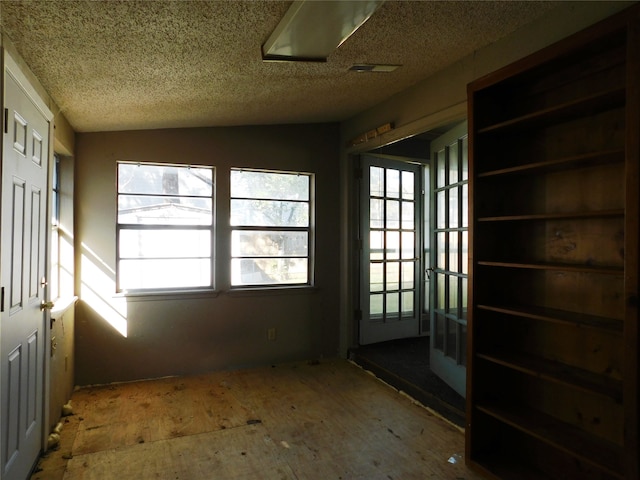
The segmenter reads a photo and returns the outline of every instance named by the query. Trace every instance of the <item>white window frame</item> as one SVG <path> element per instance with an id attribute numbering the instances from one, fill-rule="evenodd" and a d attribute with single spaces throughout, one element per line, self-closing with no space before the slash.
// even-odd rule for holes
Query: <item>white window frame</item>
<path id="1" fill-rule="evenodd" d="M 311 173 L 283 170 L 241 168 L 233 167 L 230 172 L 255 172 L 259 173 L 303 176 L 307 177 L 309 182 L 308 199 L 300 199 L 266 198 L 262 196 L 233 196 L 232 173 L 229 180 L 230 184 L 229 194 L 230 210 L 230 216 L 233 216 L 232 200 L 290 201 L 308 204 L 308 222 L 306 226 L 285 226 L 279 225 L 273 226 L 232 224 L 230 226 L 231 261 L 230 270 L 230 284 L 232 289 L 262 289 L 312 287 L 314 283 L 314 252 L 315 240 L 314 236 L 315 214 L 315 176 Z M 307 238 L 306 255 L 293 256 L 284 254 L 280 256 L 276 255 L 267 258 L 282 259 L 288 259 L 292 258 L 305 259 L 307 271 L 306 280 L 302 282 L 275 282 L 235 283 L 233 276 L 233 262 L 239 260 L 265 258 L 258 255 L 254 257 L 243 255 L 235 255 L 233 243 L 234 232 L 242 232 L 244 231 L 269 232 L 306 232 Z"/>
<path id="2" fill-rule="evenodd" d="M 204 225 L 200 224 L 161 224 L 157 223 L 149 224 L 142 224 L 120 223 L 118 212 L 118 206 L 120 195 L 135 196 L 150 196 L 155 197 L 164 195 L 142 193 L 120 192 L 119 182 L 116 180 L 116 292 L 130 294 L 175 293 L 201 291 L 213 291 L 215 287 L 215 231 L 216 171 L 214 167 L 205 165 L 192 165 L 156 162 L 146 162 L 116 161 L 116 178 L 118 179 L 120 165 L 125 164 L 152 167 L 169 167 L 181 169 L 187 169 L 194 168 L 211 170 L 212 179 L 211 192 L 211 218 L 209 224 Z M 210 267 L 209 281 L 207 285 L 199 285 L 175 287 L 159 287 L 123 288 L 121 260 L 131 259 L 148 260 L 153 260 L 153 257 L 122 257 L 121 252 L 120 239 L 122 230 L 144 231 L 159 230 L 167 232 L 174 230 L 204 230 L 210 233 L 210 248 L 208 257 L 166 257 L 174 260 L 194 258 L 208 259 Z M 193 198 L 193 195 L 167 194 L 166 196 L 176 197 Z M 174 271 L 169 271 L 166 275 L 175 275 Z M 198 198 L 208 198 L 208 196 L 199 196 Z"/>

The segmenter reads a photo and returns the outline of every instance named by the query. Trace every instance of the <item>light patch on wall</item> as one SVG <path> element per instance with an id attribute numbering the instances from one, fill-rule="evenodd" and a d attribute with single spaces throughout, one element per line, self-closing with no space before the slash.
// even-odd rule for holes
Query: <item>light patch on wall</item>
<path id="1" fill-rule="evenodd" d="M 104 292 L 115 292 L 115 272 L 89 248 L 83 242 L 81 257 L 81 299 L 123 337 L 127 337 L 128 331 L 126 298 L 122 297 L 106 296 Z"/>

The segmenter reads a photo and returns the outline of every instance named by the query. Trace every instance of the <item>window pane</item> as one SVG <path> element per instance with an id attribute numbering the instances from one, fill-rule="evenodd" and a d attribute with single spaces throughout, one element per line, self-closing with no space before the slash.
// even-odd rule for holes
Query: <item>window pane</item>
<path id="1" fill-rule="evenodd" d="M 386 232 L 386 258 L 395 260 L 400 258 L 400 245 L 399 241 L 400 239 L 399 232 Z"/>
<path id="2" fill-rule="evenodd" d="M 401 289 L 414 289 L 414 262 L 403 262 L 401 267 L 402 269 L 402 278 Z"/>
<path id="3" fill-rule="evenodd" d="M 211 287 L 211 259 L 138 259 L 136 260 L 119 260 L 119 274 L 120 288 L 125 290 L 130 289 L 167 288 Z"/>
<path id="4" fill-rule="evenodd" d="M 449 184 L 457 183 L 459 181 L 458 162 L 458 143 L 456 142 L 448 146 L 449 150 Z"/>
<path id="5" fill-rule="evenodd" d="M 400 285 L 400 262 L 387 262 L 386 265 L 386 290 L 398 290 Z"/>
<path id="6" fill-rule="evenodd" d="M 370 169 L 370 196 L 384 197 L 384 170 L 383 168 L 371 166 Z"/>
<path id="7" fill-rule="evenodd" d="M 400 229 L 400 203 L 395 200 L 386 200 L 386 206 L 387 210 L 386 213 L 386 228 L 391 229 Z"/>
<path id="8" fill-rule="evenodd" d="M 415 236 L 414 232 L 402 232 L 401 236 L 402 242 L 402 248 L 401 257 L 404 259 L 410 259 L 415 258 Z"/>
<path id="9" fill-rule="evenodd" d="M 370 265 L 370 292 L 376 292 L 383 291 L 384 287 L 384 280 L 383 263 L 375 263 L 371 262 Z"/>
<path id="10" fill-rule="evenodd" d="M 458 201 L 458 187 L 454 187 L 449 190 L 449 223 L 448 227 L 452 228 L 456 228 L 459 226 L 458 221 L 459 208 Z"/>
<path id="11" fill-rule="evenodd" d="M 414 229 L 414 206 L 413 202 L 402 202 L 402 222 L 401 229 Z"/>
<path id="12" fill-rule="evenodd" d="M 457 361 L 458 331 L 458 324 L 454 321 L 448 318 L 447 323 L 447 330 L 446 355 L 451 358 Z"/>
<path id="13" fill-rule="evenodd" d="M 118 195 L 118 223 L 137 225 L 147 224 L 178 225 L 212 225 L 212 198 L 172 197 Z"/>
<path id="14" fill-rule="evenodd" d="M 307 259 L 289 258 L 254 258 L 250 259 L 244 258 L 231 260 L 231 265 L 232 285 L 237 286 L 281 284 L 306 284 L 308 277 L 308 264 Z"/>
<path id="15" fill-rule="evenodd" d="M 305 227 L 309 226 L 309 204 L 305 202 L 294 202 L 274 200 L 257 200 L 231 199 L 231 219 L 230 221 L 232 226 L 263 226 L 286 227 Z"/>
<path id="16" fill-rule="evenodd" d="M 184 258 L 209 257 L 211 252 L 211 236 L 209 230 L 145 230 L 123 229 L 120 232 L 119 252 L 120 258 Z"/>
<path id="17" fill-rule="evenodd" d="M 237 170 L 231 170 L 231 197 L 261 199 L 284 200 L 300 200 L 309 201 L 310 197 L 310 176 L 301 174 L 280 172 L 278 173 L 255 171 Z"/>
<path id="18" fill-rule="evenodd" d="M 370 260 L 379 260 L 383 259 L 383 254 L 384 250 L 383 241 L 384 235 L 382 231 L 370 231 Z"/>
<path id="19" fill-rule="evenodd" d="M 386 169 L 386 196 L 392 198 L 400 198 L 400 171 L 393 169 Z"/>
<path id="20" fill-rule="evenodd" d="M 445 151 L 444 149 L 435 153 L 436 182 L 436 188 L 440 188 L 445 186 L 446 178 L 446 162 Z"/>
<path id="21" fill-rule="evenodd" d="M 404 317 L 413 317 L 414 311 L 414 292 L 401 292 L 402 304 L 402 312 Z"/>
<path id="22" fill-rule="evenodd" d="M 414 172 L 402 171 L 402 199 L 407 200 L 414 200 Z"/>
<path id="23" fill-rule="evenodd" d="M 205 168 L 169 165 L 159 165 L 118 163 L 118 193 L 157 194 L 181 195 L 211 197 L 213 190 L 213 168 Z"/>
<path id="24" fill-rule="evenodd" d="M 458 262 L 458 232 L 449 232 L 449 244 L 448 248 L 449 252 L 449 262 L 448 269 L 449 271 L 458 272 L 459 267 Z"/>
<path id="25" fill-rule="evenodd" d="M 279 257 L 294 256 L 307 256 L 308 236 L 307 232 L 296 232 L 284 231 L 280 232 L 268 231 L 239 231 L 237 230 L 232 232 L 232 255 L 236 257 L 243 256 L 275 256 Z"/>
<path id="26" fill-rule="evenodd" d="M 386 307 L 385 318 L 399 318 L 399 307 L 400 309 L 399 300 L 399 294 L 397 291 L 392 293 L 388 293 L 385 295 L 386 299 Z"/>
<path id="27" fill-rule="evenodd" d="M 369 312 L 370 316 L 383 316 L 383 294 L 370 295 Z"/>
<path id="28" fill-rule="evenodd" d="M 442 228 L 446 228 L 446 205 L 445 201 L 446 197 L 445 198 L 446 191 L 439 191 L 436 195 L 435 202 L 436 200 L 436 228 L 440 229 Z"/>
<path id="29" fill-rule="evenodd" d="M 370 199 L 370 228 L 383 228 L 384 226 L 383 219 L 384 221 L 384 214 L 383 210 L 384 200 L 380 199 Z"/>
<path id="30" fill-rule="evenodd" d="M 442 269 L 446 269 L 446 232 L 438 232 L 436 235 L 436 267 Z"/>

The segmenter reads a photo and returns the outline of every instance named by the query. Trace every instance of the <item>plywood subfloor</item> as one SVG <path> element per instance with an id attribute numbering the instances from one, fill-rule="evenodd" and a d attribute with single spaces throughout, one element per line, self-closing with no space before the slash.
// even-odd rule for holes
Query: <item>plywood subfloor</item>
<path id="1" fill-rule="evenodd" d="M 201 479 L 368 479 L 402 479 L 475 480 L 483 477 L 466 469 L 463 461 L 464 435 L 458 428 L 420 406 L 349 362 L 336 359 L 315 365 L 294 364 L 81 389 L 73 394 L 74 415 L 65 418 L 60 447 L 46 455 L 31 480 L 146 479 L 196 480 Z"/>

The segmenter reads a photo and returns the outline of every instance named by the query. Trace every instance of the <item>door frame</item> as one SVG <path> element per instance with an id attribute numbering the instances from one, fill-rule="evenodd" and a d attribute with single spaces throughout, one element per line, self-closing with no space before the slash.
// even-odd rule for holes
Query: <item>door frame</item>
<path id="1" fill-rule="evenodd" d="M 22 64 L 15 59 L 3 44 L 0 48 L 0 60 L 3 67 L 0 83 L 0 105 L 4 119 L 5 103 L 5 75 L 11 75 L 25 93 L 49 123 L 48 137 L 46 193 L 45 224 L 45 239 L 44 272 L 48 278 L 50 265 L 50 242 L 51 230 L 50 226 L 51 210 L 51 197 L 52 161 L 54 150 L 54 116 L 27 74 L 23 70 Z M 42 451 L 46 451 L 50 419 L 49 414 L 50 392 L 51 387 L 50 382 L 51 332 L 50 327 L 50 309 L 44 309 L 41 322 L 44 343 L 43 360 L 43 389 L 41 447 Z M 43 295 L 46 302 L 51 301 L 49 289 L 45 286 Z M 3 148 L 0 148 L 0 162 L 2 162 Z M 0 388 L 2 388 L 2 379 L 0 379 Z M 0 433 L 4 427 L 0 424 Z M 5 127 L 3 122 L 3 133 Z M 0 352 L 0 356 L 4 353 Z"/>
<path id="2" fill-rule="evenodd" d="M 339 353 L 349 359 L 350 352 L 359 346 L 359 328 L 360 282 L 361 254 L 358 246 L 360 235 L 359 187 L 356 173 L 359 165 L 359 155 L 373 152 L 377 149 L 439 128 L 467 120 L 468 107 L 466 99 L 458 103 L 434 112 L 400 126 L 362 142 L 354 142 L 343 150 L 341 168 L 341 199 L 345 208 L 342 214 L 341 266 L 340 285 L 341 296 L 340 305 Z M 346 132 L 347 138 L 357 138 L 357 131 Z"/>

